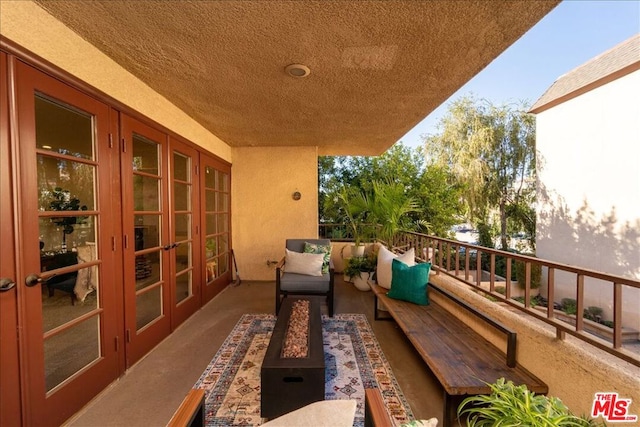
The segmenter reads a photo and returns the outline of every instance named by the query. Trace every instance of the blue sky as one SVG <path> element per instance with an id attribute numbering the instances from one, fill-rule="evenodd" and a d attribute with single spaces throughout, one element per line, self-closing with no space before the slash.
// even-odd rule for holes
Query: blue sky
<path id="1" fill-rule="evenodd" d="M 409 132 L 399 140 L 411 147 L 422 146 L 422 134 L 437 134 L 437 122 L 446 113 L 447 105 L 454 100 L 471 93 L 478 98 L 485 98 L 498 105 L 523 100 L 533 104 L 557 78 L 640 32 L 640 0 L 606 1 L 576 0 L 565 0 L 526 33 L 515 43 Z"/>

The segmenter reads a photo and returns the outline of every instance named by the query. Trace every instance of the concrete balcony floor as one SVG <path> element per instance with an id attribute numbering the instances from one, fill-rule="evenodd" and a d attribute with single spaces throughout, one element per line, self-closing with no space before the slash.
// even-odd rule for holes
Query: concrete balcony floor
<path id="1" fill-rule="evenodd" d="M 251 282 L 243 281 L 240 286 L 227 288 L 190 318 L 146 356 L 72 418 L 68 426 L 165 426 L 188 391 L 193 386 L 239 319 L 244 313 L 273 313 L 275 309 L 275 282 Z M 373 321 L 373 293 L 359 291 L 352 284 L 343 282 L 342 275 L 336 275 L 335 313 L 362 313 L 366 315 L 401 388 L 411 407 L 416 418 L 423 419 L 434 417 L 441 419 L 443 408 L 442 389 L 411 345 L 393 321 Z M 323 313 L 327 312 L 324 304 Z"/>

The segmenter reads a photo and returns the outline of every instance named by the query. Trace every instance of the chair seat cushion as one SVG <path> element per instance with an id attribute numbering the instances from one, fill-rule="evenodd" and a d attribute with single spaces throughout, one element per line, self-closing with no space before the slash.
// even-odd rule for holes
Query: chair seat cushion
<path id="1" fill-rule="evenodd" d="M 312 292 L 325 293 L 329 291 L 330 285 L 330 279 L 329 274 L 324 274 L 321 276 L 313 276 L 286 272 L 281 276 L 280 283 L 281 291 Z"/>

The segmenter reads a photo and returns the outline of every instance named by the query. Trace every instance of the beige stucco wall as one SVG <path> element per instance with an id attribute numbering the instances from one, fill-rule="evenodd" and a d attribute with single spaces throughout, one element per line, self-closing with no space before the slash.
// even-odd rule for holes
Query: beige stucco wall
<path id="1" fill-rule="evenodd" d="M 151 119 L 227 161 L 231 161 L 231 150 L 229 146 L 199 124 L 178 108 L 69 29 L 31 1 L 24 0 L 16 1 L 0 0 L 0 34 L 25 48 Z"/>
<path id="2" fill-rule="evenodd" d="M 537 255 L 543 258 L 640 280 L 640 162 L 640 71 L 636 71 L 538 114 L 537 123 L 538 174 L 539 180 L 538 207 Z M 612 319 L 612 293 L 610 284 L 586 280 L 585 285 L 585 306 L 598 306 L 604 309 L 605 319 Z M 640 290 L 625 287 L 623 291 L 623 325 L 640 331 Z M 556 274 L 557 299 L 565 297 L 575 298 L 575 276 Z"/>
<path id="3" fill-rule="evenodd" d="M 286 238 L 316 238 L 318 234 L 318 215 L 317 147 L 243 147 L 233 149 L 232 186 L 232 231 L 233 245 L 240 275 L 243 280 L 275 280 L 274 266 L 268 266 L 267 261 L 280 260 L 284 254 L 284 247 Z M 297 201 L 293 200 L 292 194 L 297 191 L 303 196 Z"/>
<path id="4" fill-rule="evenodd" d="M 283 255 L 284 241 L 287 237 L 317 237 L 317 147 L 249 148 L 233 149 L 178 108 L 69 29 L 31 1 L 24 0 L 14 1 L 0 0 L 0 34 L 138 112 L 225 160 L 233 163 L 232 176 L 232 240 L 242 279 L 263 280 L 274 280 L 274 268 L 267 266 L 267 260 L 278 260 Z M 294 201 L 291 196 L 294 191 L 301 191 L 301 201 Z"/>
<path id="5" fill-rule="evenodd" d="M 554 329 L 540 321 L 529 319 L 493 302 L 469 289 L 452 278 L 440 274 L 430 276 L 430 281 L 450 291 L 491 317 L 517 332 L 517 353 L 518 363 L 543 380 L 549 387 L 549 395 L 560 398 L 576 415 L 586 415 L 590 414 L 595 393 L 599 392 L 616 391 L 622 397 L 633 400 L 629 413 L 640 415 L 640 369 L 592 346 L 583 343 L 569 336 L 564 340 L 557 340 Z M 488 330 L 476 320 L 464 317 L 464 321 L 471 323 L 471 327 L 504 350 L 504 339 L 493 331 Z"/>

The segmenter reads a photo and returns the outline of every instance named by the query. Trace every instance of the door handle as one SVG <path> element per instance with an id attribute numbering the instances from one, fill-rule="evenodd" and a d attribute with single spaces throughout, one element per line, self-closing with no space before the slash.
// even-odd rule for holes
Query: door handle
<path id="1" fill-rule="evenodd" d="M 8 278 L 0 278 L 0 292 L 4 292 L 9 290 L 13 288 L 16 285 L 14 281 Z"/>
<path id="2" fill-rule="evenodd" d="M 44 278 L 39 275 L 34 273 L 27 276 L 25 280 L 25 284 L 30 287 L 36 286 L 36 285 L 45 283 L 49 280 L 57 275 L 58 274 L 53 274 Z"/>

